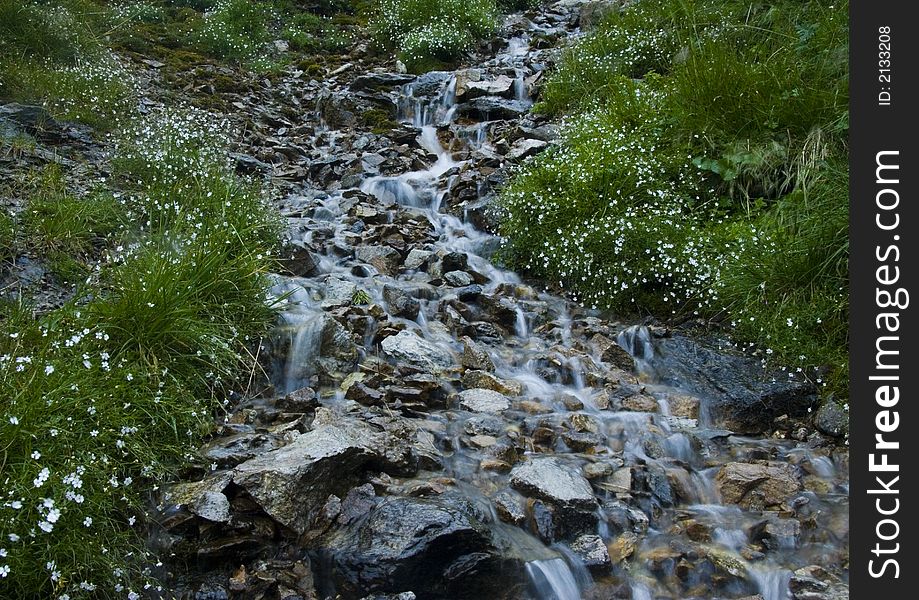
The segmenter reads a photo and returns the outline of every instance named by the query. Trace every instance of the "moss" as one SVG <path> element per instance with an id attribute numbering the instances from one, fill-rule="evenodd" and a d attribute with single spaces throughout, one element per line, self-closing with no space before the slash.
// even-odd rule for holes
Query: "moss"
<path id="1" fill-rule="evenodd" d="M 379 135 L 386 134 L 399 125 L 392 119 L 391 115 L 388 111 L 380 109 L 372 109 L 361 114 L 360 118 L 360 122 L 363 126 L 371 128 L 372 132 Z"/>

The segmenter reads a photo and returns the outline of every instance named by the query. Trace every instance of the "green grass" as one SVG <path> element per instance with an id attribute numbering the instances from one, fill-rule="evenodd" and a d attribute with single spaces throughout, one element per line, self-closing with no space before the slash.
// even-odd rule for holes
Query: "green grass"
<path id="1" fill-rule="evenodd" d="M 6 400 L 0 407 L 0 460 L 6 481 L 0 503 L 0 573 L 0 596 L 7 598 L 57 597 L 66 593 L 72 598 L 125 597 L 147 585 L 156 586 L 148 570 L 158 560 L 143 548 L 148 494 L 190 459 L 238 376 L 252 365 L 250 350 L 277 319 L 267 293 L 279 232 L 278 219 L 258 185 L 235 177 L 227 159 L 226 130 L 219 119 L 200 111 L 172 109 L 148 115 L 118 133 L 113 166 L 121 197 L 103 193 L 75 196 L 58 172 L 43 172 L 28 190 L 28 205 L 20 217 L 24 237 L 62 274 L 82 282 L 83 253 L 100 257 L 88 285 L 79 289 L 70 304 L 38 316 L 25 303 L 0 305 L 0 392 Z"/>
<path id="2" fill-rule="evenodd" d="M 433 62 L 449 64 L 481 39 L 497 30 L 499 10 L 494 0 L 379 0 L 370 22 L 371 27 L 378 41 L 386 46 L 394 48 L 408 69 L 414 72 L 420 72 Z"/>
<path id="3" fill-rule="evenodd" d="M 511 263 L 564 285 L 589 304 L 620 311 L 676 316 L 695 313 L 728 323 L 739 341 L 750 341 L 779 364 L 805 373 L 838 394 L 846 393 L 847 309 L 847 3 L 780 0 L 752 4 L 706 0 L 644 0 L 608 17 L 590 34 L 567 51 L 543 88 L 538 109 L 565 120 L 562 144 L 525 164 L 503 191 L 505 255 Z"/>
<path id="4" fill-rule="evenodd" d="M 68 192 L 67 185 L 58 166 L 49 166 L 34 175 L 28 189 L 28 206 L 19 216 L 24 233 L 33 249 L 41 253 L 62 253 L 80 257 L 87 257 L 109 240 L 115 240 L 129 228 L 130 222 L 123 206 L 109 194 L 104 192 L 88 193 L 80 198 Z"/>

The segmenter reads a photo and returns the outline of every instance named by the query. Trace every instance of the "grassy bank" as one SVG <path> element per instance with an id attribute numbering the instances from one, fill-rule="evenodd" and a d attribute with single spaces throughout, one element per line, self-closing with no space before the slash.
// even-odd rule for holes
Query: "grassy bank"
<path id="1" fill-rule="evenodd" d="M 238 177 L 228 156 L 232 130 L 222 117 L 180 104 L 137 111 L 137 81 L 128 63 L 112 50 L 125 39 L 114 34 L 113 26 L 132 22 L 138 41 L 144 37 L 143 23 L 166 11 L 185 10 L 206 18 L 185 2 L 107 3 L 75 0 L 47 3 L 0 0 L 0 100 L 43 105 L 53 118 L 86 122 L 109 159 L 90 169 L 73 161 L 50 161 L 10 174 L 8 188 L 20 209 L 0 215 L 0 268 L 6 277 L 19 256 L 43 266 L 58 284 L 74 286 L 69 300 L 52 310 L 36 310 L 42 299 L 7 290 L 0 304 L 0 529 L 0 598 L 136 598 L 157 584 L 149 571 L 158 559 L 145 551 L 144 536 L 149 496 L 194 454 L 229 393 L 254 365 L 251 352 L 276 318 L 267 293 L 281 226 L 261 184 Z M 2 130 L 3 155 L 15 158 L 49 142 L 8 128 Z"/>
<path id="2" fill-rule="evenodd" d="M 588 36 L 569 49 L 543 88 L 539 109 L 563 120 L 562 143 L 522 167 L 503 194 L 505 254 L 512 264 L 568 287 L 588 304 L 621 311 L 670 317 L 697 314 L 726 325 L 743 342 L 792 371 L 800 370 L 830 391 L 844 393 L 846 383 L 848 301 L 847 296 L 848 182 L 847 163 L 847 2 L 717 2 L 710 0 L 641 0 L 606 17 Z"/>

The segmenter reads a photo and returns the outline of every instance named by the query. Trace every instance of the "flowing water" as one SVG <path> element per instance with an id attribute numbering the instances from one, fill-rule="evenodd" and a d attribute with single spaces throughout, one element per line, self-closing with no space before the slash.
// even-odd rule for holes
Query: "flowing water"
<path id="1" fill-rule="evenodd" d="M 791 570 L 815 561 L 838 541 L 831 534 L 812 530 L 770 536 L 768 557 L 748 551 L 756 532 L 774 515 L 723 504 L 714 480 L 722 464 L 738 458 L 757 456 L 795 464 L 821 483 L 824 494 L 802 493 L 800 513 L 816 525 L 841 516 L 847 487 L 844 465 L 785 440 L 735 436 L 712 429 L 705 412 L 705 398 L 696 416 L 674 416 L 674 405 L 689 393 L 678 386 L 662 384 L 652 331 L 642 325 L 621 326 L 616 341 L 634 358 L 637 375 L 622 373 L 622 385 L 639 391 L 649 409 L 611 410 L 601 387 L 594 384 L 590 375 L 600 369 L 597 353 L 589 355 L 575 325 L 582 325 L 585 312 L 563 298 L 531 289 L 514 273 L 494 266 L 489 259 L 497 240 L 443 207 L 459 175 L 480 152 L 491 151 L 495 122 L 457 121 L 457 75 L 445 72 L 435 93 L 421 94 L 414 82 L 394 92 L 400 122 L 418 129 L 414 145 L 423 166 L 397 174 L 368 174 L 358 188 L 385 204 L 396 204 L 430 227 L 434 237 L 433 252 L 466 254 L 469 270 L 481 275 L 481 295 L 500 297 L 506 306 L 508 337 L 485 346 L 499 379 L 516 383 L 538 409 L 509 411 L 496 418 L 501 426 L 530 431 L 566 423 L 578 423 L 578 432 L 593 439 L 590 451 L 573 451 L 577 441 L 551 441 L 554 456 L 578 469 L 596 462 L 612 463 L 615 475 L 594 482 L 600 502 L 594 534 L 612 548 L 628 529 L 610 516 L 624 499 L 648 514 L 636 556 L 665 556 L 687 530 L 697 531 L 692 540 L 727 555 L 741 572 L 721 590 L 709 590 L 710 597 L 758 593 L 766 600 L 788 600 Z M 300 241 L 308 244 L 321 234 L 327 252 L 320 256 L 316 278 L 280 280 L 275 293 L 290 294 L 279 335 L 286 345 L 285 357 L 275 374 L 278 389 L 288 393 L 315 380 L 317 362 L 333 334 L 323 313 L 331 306 L 347 305 L 357 290 L 365 292 L 373 303 L 385 306 L 384 285 L 401 287 L 419 300 L 417 317 L 391 317 L 436 346 L 455 354 L 462 353 L 462 342 L 444 324 L 442 305 L 412 269 L 388 276 L 365 264 L 356 265 L 347 251 L 356 237 L 343 217 L 351 205 L 349 191 L 304 190 L 303 198 L 311 216 Z M 524 535 L 541 548 L 525 566 L 532 596 L 540 600 L 575 600 L 591 594 L 626 593 L 634 600 L 677 598 L 679 558 L 636 561 L 630 570 L 614 564 L 608 575 L 592 576 L 577 552 L 540 541 L 529 531 Z M 461 482 L 494 514 L 493 492 L 508 484 L 506 473 L 478 468 L 485 452 L 464 442 L 468 415 L 450 406 L 429 416 L 450 440 L 443 472 Z M 514 75 L 509 100 L 530 104 L 525 79 L 531 71 L 528 36 L 515 37 L 487 66 Z M 340 152 L 334 135 L 317 136 L 317 142 L 330 157 Z M 376 352 L 372 342 L 379 325 L 369 316 L 363 352 Z M 645 496 L 630 494 L 635 484 L 617 476 L 647 476 Z M 464 144 L 462 153 L 444 144 Z M 698 585 L 712 581 L 700 574 Z"/>

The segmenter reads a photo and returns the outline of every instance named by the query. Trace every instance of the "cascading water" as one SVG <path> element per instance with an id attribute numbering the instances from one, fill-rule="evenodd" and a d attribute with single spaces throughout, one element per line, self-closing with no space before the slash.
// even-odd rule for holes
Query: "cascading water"
<path id="1" fill-rule="evenodd" d="M 598 462 L 609 468 L 592 484 L 597 491 L 596 521 L 590 525 L 605 548 L 630 531 L 616 505 L 631 501 L 653 516 L 653 540 L 664 548 L 671 539 L 670 528 L 688 514 L 706 529 L 705 540 L 747 567 L 749 578 L 766 600 L 787 600 L 790 569 L 767 560 L 752 564 L 741 556 L 751 543 L 749 532 L 756 520 L 737 507 L 723 508 L 715 482 L 720 463 L 732 459 L 731 452 L 757 453 L 779 459 L 792 457 L 829 482 L 838 476 L 838 466 L 823 456 L 795 455 L 781 445 L 736 437 L 731 439 L 739 450 L 702 446 L 704 418 L 680 416 L 678 405 L 682 390 L 657 383 L 658 355 L 650 329 L 639 325 L 627 327 L 614 336 L 618 345 L 634 357 L 641 379 L 629 376 L 620 381 L 621 389 L 635 390 L 641 401 L 628 405 L 591 379 L 600 351 L 583 352 L 588 343 L 578 331 L 585 321 L 562 297 L 528 292 L 502 295 L 501 327 L 507 332 L 503 341 L 485 345 L 495 378 L 516 385 L 530 406 L 509 416 L 485 415 L 474 422 L 451 405 L 430 419 L 430 430 L 438 432 L 446 449 L 442 469 L 468 497 L 487 505 L 482 511 L 496 530 L 496 511 L 490 500 L 494 491 L 507 485 L 506 471 L 483 469 L 483 458 L 494 459 L 497 440 L 506 428 L 515 433 L 565 424 L 574 434 L 548 440 L 556 458 L 576 471 Z M 441 73 L 437 85 L 410 83 L 395 92 L 399 120 L 418 129 L 411 171 L 367 174 L 359 188 L 385 205 L 397 205 L 432 227 L 431 254 L 462 253 L 468 258 L 468 270 L 480 276 L 474 294 L 498 296 L 504 285 L 514 289 L 521 284 L 518 275 L 492 265 L 484 253 L 495 238 L 441 208 L 449 191 L 477 156 L 493 156 L 499 122 L 457 123 L 457 76 Z M 319 231 L 328 249 L 318 260 L 323 277 L 336 277 L 380 303 L 383 285 L 395 286 L 422 300 L 416 317 L 390 317 L 388 324 L 397 323 L 448 354 L 462 352 L 462 344 L 447 330 L 441 312 L 460 292 L 439 295 L 429 282 L 415 277 L 421 266 L 394 274 L 363 266 L 359 277 L 348 252 L 336 253 L 335 246 L 347 248 L 357 236 L 342 219 L 351 200 L 340 192 L 325 196 L 313 208 L 312 219 L 324 221 Z M 596 585 L 563 550 L 512 527 L 542 549 L 521 551 L 534 600 L 578 600 Z M 286 393 L 305 383 L 319 350 L 324 311 L 308 293 L 298 292 L 289 301 L 297 307 L 285 316 L 289 342 L 282 387 Z M 528 103 L 526 62 L 531 51 L 527 37 L 515 37 L 493 62 L 503 75 L 513 73 L 513 86 L 504 98 Z M 615 575 L 630 588 L 632 600 L 680 597 L 648 575 L 640 558 L 634 560 L 634 572 L 615 564 Z M 381 323 L 373 322 L 363 332 L 365 348 L 371 349 Z M 629 494 L 640 475 L 644 489 L 633 497 Z M 456 143 L 467 145 L 466 156 L 450 152 Z M 793 543 L 776 538 L 792 555 L 798 552 Z M 313 290 L 329 303 L 330 289 Z M 419 157 L 426 157 L 427 167 L 417 167 Z M 337 144 L 334 133 L 322 138 Z M 333 307 L 349 305 L 346 297 Z M 393 221 L 392 210 L 382 218 Z M 651 500 L 654 493 L 666 501 Z"/>

